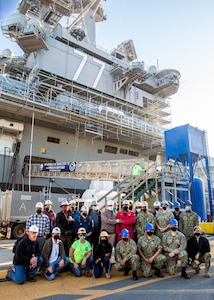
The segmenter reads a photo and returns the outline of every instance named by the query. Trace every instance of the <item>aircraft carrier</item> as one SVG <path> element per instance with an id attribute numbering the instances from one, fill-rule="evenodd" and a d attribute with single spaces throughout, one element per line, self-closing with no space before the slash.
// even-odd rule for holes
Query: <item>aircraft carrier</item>
<path id="1" fill-rule="evenodd" d="M 164 131 L 170 128 L 171 119 L 170 102 L 169 97 L 178 92 L 180 76 L 179 71 L 172 69 L 159 70 L 154 65 L 146 69 L 144 61 L 138 61 L 133 40 L 122 41 L 110 52 L 105 51 L 96 45 L 96 23 L 106 21 L 107 17 L 103 9 L 101 0 L 20 0 L 14 8 L 14 13 L 1 23 L 1 29 L 4 36 L 13 41 L 21 48 L 21 55 L 15 55 L 11 49 L 3 49 L 0 54 L 0 127 L 1 131 L 0 142 L 0 186 L 3 191 L 8 189 L 21 190 L 27 190 L 38 191 L 49 184 L 48 178 L 28 178 L 25 174 L 26 167 L 30 164 L 58 164 L 64 162 L 116 161 L 121 160 L 156 160 L 157 154 L 164 155 Z M 52 185 L 56 192 L 65 187 L 68 191 L 82 192 L 89 187 L 90 180 L 81 180 L 73 179 L 59 181 Z"/>

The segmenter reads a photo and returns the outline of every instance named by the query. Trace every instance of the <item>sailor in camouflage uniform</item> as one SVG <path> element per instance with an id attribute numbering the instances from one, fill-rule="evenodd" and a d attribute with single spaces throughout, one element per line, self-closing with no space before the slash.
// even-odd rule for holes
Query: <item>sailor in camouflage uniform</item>
<path id="1" fill-rule="evenodd" d="M 133 241 L 130 237 L 129 231 L 127 229 L 123 229 L 120 235 L 122 239 L 117 243 L 116 250 L 116 259 L 115 268 L 118 270 L 124 270 L 124 275 L 127 276 L 129 272 L 130 268 L 133 272 L 133 280 L 137 280 L 138 279 L 137 275 L 137 271 L 139 268 L 140 263 L 140 259 L 138 255 L 137 254 L 137 246 L 134 240 Z"/>
<path id="2" fill-rule="evenodd" d="M 177 264 L 181 265 L 182 269 L 182 271 L 181 276 L 185 278 L 185 279 L 189 279 L 189 277 L 186 272 L 186 269 L 188 261 L 188 255 L 186 250 L 187 242 L 185 237 L 184 234 L 178 231 L 178 222 L 175 218 L 170 221 L 170 229 L 172 229 L 164 234 L 163 233 L 162 243 L 165 256 L 166 254 L 167 260 L 167 271 L 170 275 L 174 275 L 177 271 Z"/>
<path id="3" fill-rule="evenodd" d="M 172 212 L 167 210 L 169 205 L 168 201 L 164 200 L 161 203 L 162 210 L 157 214 L 156 219 L 156 235 L 162 239 L 162 235 L 170 229 L 170 225 L 169 224 L 170 220 L 174 219 L 174 216 Z"/>
<path id="4" fill-rule="evenodd" d="M 185 203 L 185 211 L 181 213 L 179 221 L 179 229 L 185 236 L 187 240 L 194 235 L 194 227 L 199 225 L 199 217 L 196 213 L 192 211 L 191 206 L 192 208 L 192 203 L 190 200 L 186 200 Z"/>
<path id="5" fill-rule="evenodd" d="M 144 273 L 144 277 L 151 277 L 152 275 L 152 268 L 156 269 L 155 270 L 155 275 L 161 278 L 165 277 L 164 276 L 160 271 L 164 266 L 166 261 L 166 257 L 162 254 L 162 247 L 160 238 L 155 235 L 154 234 L 154 228 L 153 224 L 149 223 L 145 225 L 145 234 L 139 238 L 137 246 L 141 259 L 141 269 Z"/>
<path id="6" fill-rule="evenodd" d="M 148 211 L 148 203 L 145 201 L 144 200 L 141 204 L 141 211 L 142 212 L 138 213 L 135 227 L 137 232 L 137 239 L 138 239 L 144 234 L 144 230 L 147 223 L 151 223 L 154 227 L 155 225 L 155 218 L 153 214 L 149 212 Z"/>

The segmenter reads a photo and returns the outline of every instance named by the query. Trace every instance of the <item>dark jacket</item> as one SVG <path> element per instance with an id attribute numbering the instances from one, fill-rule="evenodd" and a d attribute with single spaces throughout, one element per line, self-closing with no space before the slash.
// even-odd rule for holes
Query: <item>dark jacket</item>
<path id="1" fill-rule="evenodd" d="M 51 236 L 45 243 L 42 250 L 42 255 L 41 255 L 43 259 L 43 266 L 47 268 L 48 266 L 49 268 L 49 259 L 52 251 L 53 241 Z M 65 259 L 66 255 L 65 253 L 64 246 L 61 240 L 59 240 L 59 257 L 60 255 L 61 259 Z"/>
<path id="2" fill-rule="evenodd" d="M 200 255 L 204 255 L 205 253 L 210 252 L 210 246 L 209 242 L 207 238 L 201 235 L 198 243 L 194 235 L 193 237 L 189 238 L 187 242 L 187 248 L 188 256 L 194 260 L 197 253 L 200 253 Z"/>
<path id="3" fill-rule="evenodd" d="M 13 264 L 16 265 L 22 265 L 29 266 L 30 264 L 30 259 L 34 256 L 38 257 L 41 254 L 39 250 L 39 244 L 37 240 L 35 241 L 31 241 L 28 237 L 27 235 L 20 240 L 16 246 L 15 254 L 13 260 Z"/>
<path id="4" fill-rule="evenodd" d="M 107 243 L 104 247 L 101 243 L 97 244 L 94 250 L 93 257 L 95 262 L 98 258 L 101 258 L 102 262 L 104 260 L 105 254 L 106 254 L 110 253 L 110 257 L 111 257 L 112 249 L 112 247 L 110 243 Z"/>
<path id="5" fill-rule="evenodd" d="M 70 235 L 74 236 L 75 235 L 74 230 L 74 221 L 68 221 L 64 213 L 62 211 L 58 213 L 57 212 L 56 221 L 56 226 L 60 228 L 61 230 L 61 235 Z"/>

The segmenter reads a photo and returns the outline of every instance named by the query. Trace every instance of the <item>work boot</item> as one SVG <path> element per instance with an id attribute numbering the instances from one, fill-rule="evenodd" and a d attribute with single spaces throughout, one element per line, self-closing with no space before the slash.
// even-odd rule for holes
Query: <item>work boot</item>
<path id="1" fill-rule="evenodd" d="M 195 274 L 198 274 L 196 275 L 200 274 L 200 268 L 199 268 L 195 270 Z"/>
<path id="2" fill-rule="evenodd" d="M 130 272 L 130 267 L 128 266 L 126 266 L 124 270 L 124 276 L 128 276 L 129 270 Z"/>
<path id="3" fill-rule="evenodd" d="M 205 276 L 206 278 L 210 278 L 211 277 L 211 273 L 209 272 L 209 268 L 205 267 Z"/>
<path id="4" fill-rule="evenodd" d="M 133 276 L 133 280 L 138 280 L 138 277 L 136 271 L 133 271 L 133 275 L 131 276 Z"/>
<path id="5" fill-rule="evenodd" d="M 165 276 L 161 273 L 160 269 L 155 269 L 155 275 L 160 278 L 163 278 Z"/>
<path id="6" fill-rule="evenodd" d="M 181 276 L 186 279 L 190 279 L 189 275 L 186 273 L 186 269 L 187 268 L 183 267 L 182 268 Z"/>

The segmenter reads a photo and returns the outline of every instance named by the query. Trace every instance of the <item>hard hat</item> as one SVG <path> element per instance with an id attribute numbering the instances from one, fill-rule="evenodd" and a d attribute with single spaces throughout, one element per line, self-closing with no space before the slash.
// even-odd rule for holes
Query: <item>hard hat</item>
<path id="1" fill-rule="evenodd" d="M 96 206 L 97 205 L 97 201 L 95 200 L 94 199 L 91 203 L 91 205 L 95 206 L 94 205 Z"/>
<path id="2" fill-rule="evenodd" d="M 155 207 L 156 206 L 160 207 L 161 205 L 162 204 L 158 201 L 155 201 L 153 205 Z"/>
<path id="3" fill-rule="evenodd" d="M 135 204 L 135 207 L 141 207 L 141 205 L 142 207 L 141 202 L 137 201 Z"/>
<path id="4" fill-rule="evenodd" d="M 146 201 L 142 201 L 144 202 L 141 202 L 141 207 L 148 207 L 148 203 Z"/>
<path id="5" fill-rule="evenodd" d="M 82 206 L 81 209 L 81 211 L 88 211 L 88 207 L 86 206 Z"/>
<path id="6" fill-rule="evenodd" d="M 37 208 L 42 208 L 43 210 L 43 203 L 41 202 L 37 202 L 35 206 Z"/>
<path id="7" fill-rule="evenodd" d="M 129 205 L 129 201 L 125 199 L 126 200 L 123 200 L 122 204 L 125 205 Z"/>
<path id="8" fill-rule="evenodd" d="M 171 221 L 170 219 L 170 225 L 173 226 L 178 226 L 178 221 L 176 219 L 172 219 Z"/>
<path id="9" fill-rule="evenodd" d="M 114 201 L 112 200 L 108 200 L 107 202 L 107 206 L 113 206 L 114 205 Z"/>
<path id="10" fill-rule="evenodd" d="M 129 238 L 129 230 L 125 229 L 123 229 L 120 234 L 121 237 L 127 237 L 128 236 Z"/>
<path id="11" fill-rule="evenodd" d="M 180 207 L 180 203 L 176 201 L 173 203 L 174 208 L 175 207 Z"/>
<path id="12" fill-rule="evenodd" d="M 154 228 L 153 224 L 149 223 L 147 223 L 145 227 L 145 230 L 154 230 Z"/>
<path id="13" fill-rule="evenodd" d="M 29 228 L 28 232 L 34 232 L 38 233 L 38 231 L 39 231 L 37 226 L 35 225 L 31 225 Z"/>
<path id="14" fill-rule="evenodd" d="M 76 201 L 72 199 L 72 200 L 69 201 L 69 205 L 74 204 L 76 204 Z"/>
<path id="15" fill-rule="evenodd" d="M 138 165 L 141 163 L 138 161 L 136 162 L 134 163 Z"/>
<path id="16" fill-rule="evenodd" d="M 169 206 L 169 204 L 167 200 L 163 200 L 161 203 L 161 205 L 165 205 Z"/>
<path id="17" fill-rule="evenodd" d="M 80 229 L 79 227 L 77 234 L 81 234 L 82 233 L 86 234 L 86 229 L 82 227 Z"/>
<path id="18" fill-rule="evenodd" d="M 101 231 L 100 236 L 101 237 L 108 237 L 108 233 L 105 231 Z"/>
<path id="19" fill-rule="evenodd" d="M 56 233 L 61 234 L 61 231 L 59 227 L 55 227 L 52 229 L 52 233 Z"/>
<path id="20" fill-rule="evenodd" d="M 52 201 L 50 200 L 46 200 L 44 205 L 52 205 Z"/>
<path id="21" fill-rule="evenodd" d="M 68 205 L 68 201 L 67 200 L 63 200 L 60 205 L 60 207 L 63 206 L 67 206 Z"/>
<path id="22" fill-rule="evenodd" d="M 192 205 L 192 202 L 190 200 L 186 200 L 185 203 L 185 205 Z"/>

